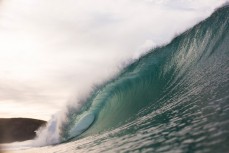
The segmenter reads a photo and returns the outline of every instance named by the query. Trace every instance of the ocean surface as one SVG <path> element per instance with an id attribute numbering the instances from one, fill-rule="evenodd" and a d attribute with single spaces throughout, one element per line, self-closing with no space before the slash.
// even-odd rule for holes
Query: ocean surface
<path id="1" fill-rule="evenodd" d="M 182 152 L 191 153 L 225 153 L 229 152 L 229 4 L 215 11 L 209 18 L 208 18 L 180 35 L 175 37 L 169 44 L 155 48 L 151 50 L 124 68 L 120 73 L 101 85 L 96 86 L 81 108 L 77 109 L 69 107 L 66 115 L 67 119 L 62 125 L 57 127 L 55 119 L 51 121 L 46 129 L 40 134 L 43 139 L 39 138 L 34 143 L 42 141 L 42 147 L 31 147 L 28 145 L 11 151 L 29 153 L 33 152 L 46 153 L 103 152 L 165 152 L 178 153 Z M 58 140 L 52 136 L 59 132 Z"/>

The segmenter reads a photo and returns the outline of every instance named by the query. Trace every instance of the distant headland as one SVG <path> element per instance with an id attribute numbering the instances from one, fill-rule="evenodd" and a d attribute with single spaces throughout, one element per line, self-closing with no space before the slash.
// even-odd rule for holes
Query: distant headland
<path id="1" fill-rule="evenodd" d="M 36 134 L 35 130 L 36 131 L 39 127 L 46 125 L 46 121 L 36 119 L 24 118 L 0 118 L 0 143 L 9 143 L 18 141 L 22 141 L 29 140 L 35 138 Z"/>

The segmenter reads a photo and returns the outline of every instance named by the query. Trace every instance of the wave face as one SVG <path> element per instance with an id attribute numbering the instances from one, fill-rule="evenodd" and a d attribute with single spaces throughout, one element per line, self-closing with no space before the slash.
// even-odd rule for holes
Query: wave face
<path id="1" fill-rule="evenodd" d="M 191 29 L 173 39 L 168 45 L 153 49 L 131 64 L 123 69 L 121 73 L 102 85 L 97 87 L 86 100 L 85 105 L 79 110 L 69 107 L 67 116 L 68 121 L 64 123 L 58 131 L 61 131 L 61 141 L 70 141 L 50 148 L 44 148 L 45 152 L 76 152 L 104 152 L 108 151 L 117 152 L 133 151 L 148 152 L 214 152 L 228 152 L 229 132 L 229 44 L 229 4 L 219 9 L 208 18 Z"/>

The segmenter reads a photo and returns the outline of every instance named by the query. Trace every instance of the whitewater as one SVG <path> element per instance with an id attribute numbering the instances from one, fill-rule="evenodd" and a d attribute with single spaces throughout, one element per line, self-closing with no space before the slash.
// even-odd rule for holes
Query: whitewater
<path id="1" fill-rule="evenodd" d="M 229 18 L 229 5 L 227 4 L 215 11 L 212 15 L 173 39 L 168 44 L 155 47 L 146 52 L 139 57 L 129 61 L 117 74 L 96 86 L 79 102 L 70 104 L 64 108 L 63 112 L 52 116 L 46 127 L 43 127 L 37 131 L 38 136 L 33 140 L 12 144 L 6 148 L 13 152 L 91 152 L 188 152 L 225 153 L 229 151 L 229 122 L 228 118 L 229 114 Z"/>

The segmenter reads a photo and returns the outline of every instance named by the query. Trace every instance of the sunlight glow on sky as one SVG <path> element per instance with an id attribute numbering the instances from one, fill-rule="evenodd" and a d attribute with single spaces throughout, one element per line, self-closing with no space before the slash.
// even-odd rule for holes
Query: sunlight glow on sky
<path id="1" fill-rule="evenodd" d="M 48 120 L 52 114 L 62 109 L 70 101 L 73 103 L 84 96 L 95 83 L 99 83 L 116 73 L 125 61 L 131 60 L 139 57 L 144 52 L 153 47 L 169 42 L 173 37 L 207 17 L 218 7 L 223 4 L 226 0 L 120 0 L 65 0 L 64 2 L 60 0 L 4 0 L 0 2 L 0 118 L 7 117 L 30 117 Z"/>

